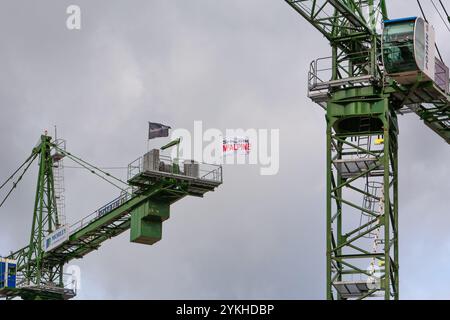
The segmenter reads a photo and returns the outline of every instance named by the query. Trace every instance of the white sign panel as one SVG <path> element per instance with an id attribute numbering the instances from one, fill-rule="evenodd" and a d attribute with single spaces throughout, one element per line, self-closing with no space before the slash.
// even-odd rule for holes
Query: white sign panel
<path id="1" fill-rule="evenodd" d="M 59 246 L 69 239 L 69 230 L 68 226 L 63 226 L 58 229 L 46 237 L 43 242 L 43 247 L 45 252 L 52 250 L 57 247 Z"/>
<path id="2" fill-rule="evenodd" d="M 247 137 L 226 137 L 224 138 L 223 139 L 223 153 L 224 155 L 231 154 L 235 154 L 248 155 L 250 151 L 250 145 L 249 138 Z"/>
<path id="3" fill-rule="evenodd" d="M 434 29 L 429 23 L 425 22 L 425 57 L 424 67 L 422 71 L 432 80 L 434 81 L 435 75 L 435 33 Z"/>

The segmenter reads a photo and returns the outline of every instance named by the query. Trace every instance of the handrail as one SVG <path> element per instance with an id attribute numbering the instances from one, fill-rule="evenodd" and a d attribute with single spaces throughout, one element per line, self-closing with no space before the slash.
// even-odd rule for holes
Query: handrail
<path id="1" fill-rule="evenodd" d="M 69 234 L 71 235 L 75 233 L 91 223 L 117 208 L 121 205 L 130 200 L 135 196 L 130 193 L 126 192 L 99 208 L 87 216 L 84 217 L 70 226 L 69 229 Z"/>

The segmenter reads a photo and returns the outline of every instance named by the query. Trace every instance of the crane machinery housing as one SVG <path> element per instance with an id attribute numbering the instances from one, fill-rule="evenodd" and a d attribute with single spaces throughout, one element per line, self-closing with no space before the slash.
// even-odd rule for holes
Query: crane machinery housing
<path id="1" fill-rule="evenodd" d="M 285 0 L 292 8 L 311 24 L 330 42 L 331 56 L 314 60 L 311 64 L 308 76 L 308 96 L 325 110 L 326 114 L 326 282 L 326 299 L 399 299 L 398 184 L 398 124 L 397 115 L 411 113 L 418 115 L 424 123 L 446 142 L 450 144 L 450 117 L 449 71 L 443 60 L 436 55 L 434 28 L 422 18 L 414 17 L 389 20 L 386 0 Z"/>

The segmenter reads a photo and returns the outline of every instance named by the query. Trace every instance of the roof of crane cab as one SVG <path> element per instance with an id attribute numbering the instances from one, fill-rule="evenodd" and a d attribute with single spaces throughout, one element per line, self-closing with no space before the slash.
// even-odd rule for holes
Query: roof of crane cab
<path id="1" fill-rule="evenodd" d="M 407 17 L 395 19 L 387 20 L 384 21 L 385 24 L 389 24 L 403 22 L 411 21 L 415 21 L 418 17 L 414 16 L 415 17 Z"/>

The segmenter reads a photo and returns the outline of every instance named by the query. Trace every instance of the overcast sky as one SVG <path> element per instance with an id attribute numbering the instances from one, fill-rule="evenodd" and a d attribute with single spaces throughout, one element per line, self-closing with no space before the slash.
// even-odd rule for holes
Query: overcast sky
<path id="1" fill-rule="evenodd" d="M 57 125 L 59 135 L 66 138 L 69 151 L 99 166 L 124 166 L 145 152 L 147 121 L 162 122 L 176 128 L 193 129 L 193 120 L 202 120 L 204 128 L 253 128 L 280 129 L 280 172 L 274 176 L 260 176 L 258 166 L 226 166 L 224 176 L 225 182 L 217 191 L 206 195 L 204 199 L 186 198 L 172 206 L 171 217 L 163 226 L 163 240 L 152 247 L 130 243 L 128 232 L 105 243 L 100 250 L 72 263 L 82 267 L 82 286 L 78 299 L 163 299 L 168 298 L 323 299 L 325 294 L 325 112 L 306 98 L 306 81 L 310 60 L 331 54 L 327 41 L 282 0 L 134 0 L 126 1 L 0 0 L 0 102 L 1 106 L 0 125 L 0 180 L 6 178 L 27 156 L 43 131 Z M 400 267 L 401 299 L 425 298 L 450 299 L 449 167 L 450 155 L 448 145 L 414 115 L 400 116 Z M 26 245 L 29 239 L 36 175 L 35 169 L 22 182 L 9 202 L 0 209 L 0 253 L 5 255 Z M 66 210 L 69 222 L 74 222 L 117 196 L 117 190 L 83 171 L 67 168 L 66 173 Z M 450 63 L 449 34 L 427 0 L 424 7 L 435 27 L 442 55 Z M 389 0 L 387 5 L 392 18 L 420 14 L 415 0 Z M 82 14 L 82 30 L 70 32 L 66 27 L 66 7 L 71 4 L 80 5 Z M 126 170 L 114 170 L 115 175 L 125 178 Z M 156 147 L 165 139 L 151 144 Z"/>

